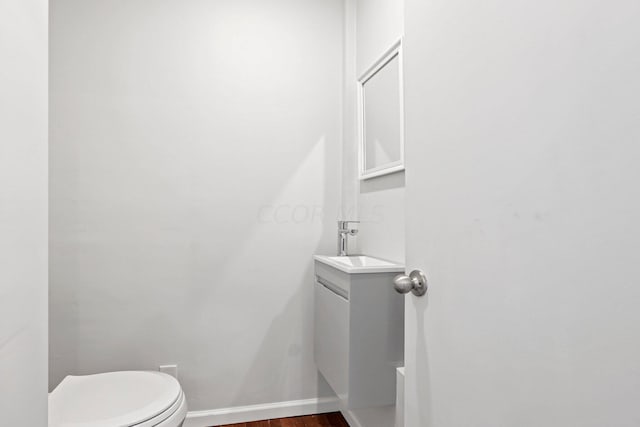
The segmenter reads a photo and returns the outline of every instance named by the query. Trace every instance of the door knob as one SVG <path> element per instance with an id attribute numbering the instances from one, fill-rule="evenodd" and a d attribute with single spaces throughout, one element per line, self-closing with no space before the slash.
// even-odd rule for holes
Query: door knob
<path id="1" fill-rule="evenodd" d="M 410 291 L 417 296 L 421 296 L 426 293 L 428 285 L 426 275 L 420 270 L 414 270 L 408 275 L 397 275 L 393 280 L 394 287 L 397 292 L 404 294 L 408 293 Z"/>

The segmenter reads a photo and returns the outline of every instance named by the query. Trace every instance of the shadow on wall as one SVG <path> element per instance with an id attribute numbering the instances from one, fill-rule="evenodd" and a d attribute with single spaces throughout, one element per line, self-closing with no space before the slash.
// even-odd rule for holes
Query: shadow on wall
<path id="1" fill-rule="evenodd" d="M 400 188 L 405 188 L 405 172 L 402 171 L 397 172 L 361 181 L 360 188 L 360 193 L 370 193 Z"/>
<path id="2" fill-rule="evenodd" d="M 358 237 L 358 245 L 361 253 L 404 263 L 405 253 L 405 172 L 402 171 L 361 181 L 358 204 L 359 215 L 361 222 Z"/>
<path id="3" fill-rule="evenodd" d="M 331 396 L 332 392 L 322 377 L 317 373 L 313 359 L 314 329 L 313 320 L 313 282 L 314 269 L 312 254 L 326 252 L 333 242 L 337 206 L 333 206 L 333 212 L 324 212 L 325 207 L 332 206 L 331 200 L 336 200 L 337 189 L 327 184 L 334 171 L 329 161 L 335 154 L 326 143 L 326 139 L 322 136 L 298 167 L 280 193 L 270 205 L 274 210 L 263 210 L 261 220 L 275 227 L 275 235 L 264 236 L 267 244 L 283 235 L 281 229 L 294 227 L 298 229 L 296 240 L 304 237 L 303 241 L 292 242 L 294 251 L 308 254 L 307 262 L 298 266 L 289 265 L 281 253 L 276 252 L 264 255 L 271 257 L 274 268 L 267 287 L 262 290 L 268 294 L 276 294 L 272 304 L 267 308 L 273 315 L 270 324 L 255 324 L 250 327 L 259 329 L 260 345 L 255 347 L 248 369 L 243 372 L 244 380 L 240 381 L 232 390 L 229 406 L 266 403 L 263 396 L 275 393 L 283 401 L 300 399 L 300 385 L 311 381 L 315 387 L 307 389 L 305 398 Z M 299 184 L 310 177 L 314 179 L 313 192 L 302 188 Z M 295 292 L 285 289 L 280 284 L 286 281 L 295 285 Z M 256 246 L 249 240 L 246 249 L 251 250 Z M 261 230 L 252 240 L 260 239 Z"/>
<path id="4" fill-rule="evenodd" d="M 234 257 L 219 266 L 214 284 L 203 294 L 192 292 L 191 304 L 196 315 L 197 331 L 207 331 L 213 341 L 208 345 L 217 355 L 218 365 L 212 370 L 210 360 L 197 355 L 196 365 L 183 375 L 187 384 L 200 384 L 188 394 L 191 408 L 214 409 L 327 396 L 332 394 L 324 380 L 318 377 L 313 359 L 313 254 L 333 251 L 335 244 L 335 220 L 337 212 L 337 177 L 332 177 L 334 150 L 322 136 L 297 165 L 278 194 L 254 211 L 254 226 L 244 232 L 235 249 Z M 192 336 L 186 348 L 198 348 L 207 337 L 199 334 Z M 213 313 L 208 305 L 212 301 L 236 300 L 231 304 L 218 305 Z M 220 370 L 225 371 L 226 381 L 221 381 Z"/>
<path id="5" fill-rule="evenodd" d="M 301 278 L 300 288 L 285 304 L 276 317 L 269 326 L 262 342 L 256 353 L 253 365 L 249 368 L 240 386 L 236 391 L 233 401 L 233 406 L 237 406 L 247 400 L 259 403 L 271 403 L 260 401 L 261 397 L 275 389 L 282 395 L 284 400 L 292 400 L 300 397 L 296 396 L 297 382 L 303 381 L 305 377 L 305 366 L 300 365 L 300 360 L 313 360 L 314 332 L 313 321 L 309 323 L 292 323 L 291 319 L 313 317 L 314 310 L 313 297 L 313 265 L 311 265 Z M 317 372 L 317 386 L 314 394 L 309 394 L 308 398 L 315 397 L 329 397 L 335 395 L 321 375 Z M 291 366 L 296 366 L 297 374 L 291 375 Z M 272 351 L 275 347 L 279 351 Z"/>
<path id="6" fill-rule="evenodd" d="M 207 409 L 324 396 L 331 393 L 324 381 L 318 378 L 313 361 L 312 254 L 334 250 L 335 243 L 334 228 L 337 209 L 337 178 L 332 178 L 334 149 L 322 137 L 309 147 L 304 159 L 294 162 L 295 171 L 277 174 L 288 179 L 279 186 L 280 192 L 260 206 L 252 199 L 250 208 L 216 213 L 215 217 L 206 218 L 204 205 L 185 215 L 201 226 L 186 236 L 178 230 L 158 230 L 153 224 L 125 232 L 121 230 L 93 236 L 98 247 L 78 255 L 74 260 L 92 271 L 104 272 L 97 277 L 71 277 L 72 281 L 86 285 L 75 289 L 68 316 L 73 316 L 76 329 L 102 329 L 103 323 L 113 326 L 92 337 L 84 337 L 81 346 L 70 349 L 81 360 L 90 361 L 58 374 L 82 374 L 113 370 L 152 369 L 159 364 L 178 363 L 180 376 L 192 409 Z M 234 238 L 221 247 L 217 234 L 221 215 L 228 215 L 230 224 L 252 224 L 232 230 Z M 126 284 L 126 292 L 115 292 L 108 283 Z M 307 209 L 265 210 L 264 207 L 303 207 Z M 161 285 L 162 300 L 154 297 L 153 288 Z M 269 216 L 268 212 L 279 212 L 279 216 Z M 127 248 L 118 253 L 113 247 Z M 119 318 L 111 319 L 116 311 Z"/>

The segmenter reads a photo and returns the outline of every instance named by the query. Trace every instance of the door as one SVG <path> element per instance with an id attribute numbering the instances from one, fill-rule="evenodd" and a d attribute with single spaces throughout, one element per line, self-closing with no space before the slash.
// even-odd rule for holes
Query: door
<path id="1" fill-rule="evenodd" d="M 640 425 L 640 79 L 640 3 L 636 0 L 515 1 L 511 0 L 406 0 L 405 57 L 407 268 L 424 270 L 430 283 L 425 297 L 406 296 L 406 364 L 405 411 L 406 427 L 592 427 Z"/>

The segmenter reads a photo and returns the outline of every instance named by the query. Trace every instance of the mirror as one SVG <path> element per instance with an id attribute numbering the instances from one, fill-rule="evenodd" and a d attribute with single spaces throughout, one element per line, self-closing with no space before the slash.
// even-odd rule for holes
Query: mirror
<path id="1" fill-rule="evenodd" d="M 366 179 L 399 171 L 404 169 L 404 133 L 401 41 L 400 40 L 379 59 L 375 62 L 359 80 L 360 164 L 360 179 Z"/>

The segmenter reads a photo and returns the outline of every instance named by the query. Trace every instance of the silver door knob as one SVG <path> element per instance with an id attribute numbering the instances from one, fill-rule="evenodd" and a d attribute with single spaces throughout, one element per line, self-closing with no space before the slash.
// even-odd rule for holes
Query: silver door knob
<path id="1" fill-rule="evenodd" d="M 400 293 L 405 294 L 410 291 L 417 296 L 421 296 L 425 294 L 428 288 L 426 275 L 420 270 L 414 270 L 408 275 L 399 275 L 394 278 L 393 282 L 395 290 Z"/>

